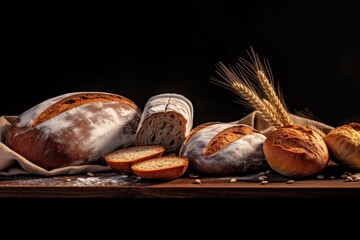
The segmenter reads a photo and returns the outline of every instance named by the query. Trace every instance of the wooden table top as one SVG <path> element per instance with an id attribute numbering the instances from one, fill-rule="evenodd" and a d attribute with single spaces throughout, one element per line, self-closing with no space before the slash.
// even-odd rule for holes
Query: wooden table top
<path id="1" fill-rule="evenodd" d="M 212 177 L 196 176 L 186 173 L 183 177 L 170 181 L 163 182 L 149 181 L 130 175 L 124 175 L 114 172 L 107 172 L 91 174 L 59 176 L 55 177 L 46 177 L 30 175 L 14 176 L 8 177 L 0 176 L 0 197 L 3 198 L 312 198 L 333 197 L 337 198 L 342 197 L 360 198 L 360 182 L 352 181 L 347 181 L 341 177 L 344 171 L 334 166 L 326 169 L 326 171 L 322 174 L 325 178 L 319 179 L 315 176 L 311 178 L 303 179 L 294 179 L 294 183 L 288 183 L 289 178 L 286 178 L 274 173 L 268 173 L 268 184 L 261 184 L 258 178 L 258 174 L 254 174 L 245 176 L 221 177 Z M 236 178 L 237 182 L 230 182 L 231 178 Z M 196 179 L 200 179 L 201 183 L 196 183 Z"/>

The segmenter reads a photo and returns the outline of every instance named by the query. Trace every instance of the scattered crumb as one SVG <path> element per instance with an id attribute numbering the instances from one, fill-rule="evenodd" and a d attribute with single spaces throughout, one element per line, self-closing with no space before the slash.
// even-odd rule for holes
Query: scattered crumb
<path id="1" fill-rule="evenodd" d="M 340 177 L 344 179 L 346 179 L 348 176 L 346 174 L 342 174 Z"/>
<path id="2" fill-rule="evenodd" d="M 335 177 L 333 176 L 328 177 L 331 179 L 335 179 Z"/>
<path id="3" fill-rule="evenodd" d="M 259 176 L 258 179 L 259 181 L 263 181 L 267 179 L 267 176 Z"/>
<path id="4" fill-rule="evenodd" d="M 358 177 L 360 177 L 360 174 L 354 174 L 349 177 L 352 177 L 354 179 Z"/>
<path id="5" fill-rule="evenodd" d="M 66 182 L 70 182 L 71 180 L 72 179 L 68 178 L 67 177 Z"/>
<path id="6" fill-rule="evenodd" d="M 286 184 L 291 184 L 295 183 L 295 181 L 291 179 L 287 181 Z"/>
<path id="7" fill-rule="evenodd" d="M 95 176 L 94 173 L 90 172 L 88 172 L 87 175 L 91 177 Z"/>
<path id="8" fill-rule="evenodd" d="M 317 179 L 323 179 L 326 178 L 322 175 L 317 175 Z"/>
<path id="9" fill-rule="evenodd" d="M 353 179 L 355 182 L 360 182 L 360 177 L 357 177 Z"/>
<path id="10" fill-rule="evenodd" d="M 201 184 L 201 180 L 199 179 L 195 179 L 194 184 Z"/>
<path id="11" fill-rule="evenodd" d="M 353 178 L 352 178 L 349 176 L 348 175 L 345 181 L 350 182 L 354 181 Z"/>
<path id="12" fill-rule="evenodd" d="M 237 182 L 237 179 L 236 178 L 232 178 L 228 181 L 231 183 L 233 183 Z"/>
<path id="13" fill-rule="evenodd" d="M 266 174 L 265 172 L 261 172 L 257 174 L 259 175 L 257 176 L 262 176 Z"/>
<path id="14" fill-rule="evenodd" d="M 270 170 L 266 170 L 266 172 L 264 173 L 268 174 L 272 171 Z"/>
<path id="15" fill-rule="evenodd" d="M 268 181 L 264 180 L 263 182 L 262 180 L 260 184 L 264 185 L 268 183 Z"/>

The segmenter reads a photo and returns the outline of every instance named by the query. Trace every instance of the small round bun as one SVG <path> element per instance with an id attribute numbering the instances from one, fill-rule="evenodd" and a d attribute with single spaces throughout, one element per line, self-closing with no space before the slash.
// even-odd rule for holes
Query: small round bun
<path id="1" fill-rule="evenodd" d="M 334 157 L 333 161 L 344 167 L 349 168 L 355 170 L 360 170 L 360 123 L 351 123 L 349 124 L 343 125 L 335 128 L 328 133 L 324 138 L 324 140 L 330 152 Z"/>
<path id="2" fill-rule="evenodd" d="M 313 175 L 322 172 L 328 163 L 329 155 L 327 147 L 322 137 L 310 128 L 298 125 L 289 125 L 280 128 L 270 133 L 264 143 L 263 148 L 266 159 L 271 168 L 284 176 L 295 177 L 304 177 Z"/>

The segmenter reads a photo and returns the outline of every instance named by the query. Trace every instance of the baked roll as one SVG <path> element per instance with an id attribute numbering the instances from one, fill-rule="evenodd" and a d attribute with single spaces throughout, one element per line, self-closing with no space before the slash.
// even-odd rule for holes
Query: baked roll
<path id="1" fill-rule="evenodd" d="M 147 102 L 144 108 L 138 128 L 136 133 L 136 137 L 135 141 L 136 145 L 158 144 L 165 148 L 164 154 L 173 153 L 177 153 L 186 136 L 191 131 L 193 123 L 193 107 L 191 101 L 182 95 L 173 93 L 166 93 L 153 96 Z"/>
<path id="2" fill-rule="evenodd" d="M 268 166 L 263 153 L 262 146 L 266 137 L 248 125 L 231 123 L 208 122 L 200 125 L 193 129 L 184 143 L 181 148 L 179 154 L 189 159 L 189 168 L 195 171 L 206 175 L 227 176 L 238 174 L 245 174 L 265 170 Z"/>
<path id="3" fill-rule="evenodd" d="M 104 155 L 118 148 L 134 144 L 136 130 L 138 126 L 141 116 L 141 111 L 134 102 L 122 96 L 110 93 L 92 92 L 79 92 L 65 94 L 49 99 L 37 105 L 20 115 L 11 125 L 7 131 L 5 143 L 10 148 L 35 164 L 45 169 L 49 170 L 62 167 L 80 165 L 97 162 L 101 160 Z"/>
<path id="4" fill-rule="evenodd" d="M 335 128 L 328 133 L 324 138 L 324 140 L 330 152 L 334 157 L 333 161 L 344 167 L 349 168 L 355 170 L 360 170 L 360 123 L 349 123 L 351 124 L 346 124 Z"/>
<path id="5" fill-rule="evenodd" d="M 289 125 L 280 128 L 270 133 L 267 137 L 264 143 L 263 148 L 266 159 L 271 168 L 282 175 L 292 177 L 304 177 L 313 175 L 322 172 L 328 163 L 329 155 L 327 147 L 323 139 L 320 135 L 310 128 L 299 125 Z"/>

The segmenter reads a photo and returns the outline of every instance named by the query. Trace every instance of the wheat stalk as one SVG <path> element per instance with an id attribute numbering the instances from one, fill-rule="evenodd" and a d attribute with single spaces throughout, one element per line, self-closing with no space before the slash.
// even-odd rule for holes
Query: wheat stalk
<path id="1" fill-rule="evenodd" d="M 276 127 L 280 127 L 284 124 L 277 118 L 276 112 L 272 110 L 274 108 L 269 108 L 259 97 L 257 93 L 250 87 L 245 83 L 249 81 L 243 71 L 236 72 L 232 69 L 227 68 L 221 61 L 217 66 L 218 68 L 217 72 L 225 81 L 225 83 L 221 82 L 216 79 L 214 82 L 223 86 L 229 88 L 233 90 L 242 97 L 255 109 L 259 111 L 261 117 L 271 125 Z"/>
<path id="2" fill-rule="evenodd" d="M 251 48 L 253 64 L 256 76 L 264 92 L 275 110 L 278 114 L 283 125 L 288 125 L 293 123 L 285 106 L 275 92 L 275 89 L 273 83 L 273 79 L 271 69 L 269 65 L 268 61 L 265 60 L 265 68 L 264 66 L 261 62 L 258 55 L 254 52 L 253 48 Z"/>
<path id="3" fill-rule="evenodd" d="M 248 61 L 240 57 L 235 69 L 231 67 L 227 68 L 221 61 L 216 65 L 217 69 L 216 71 L 225 82 L 212 78 L 213 82 L 231 90 L 242 97 L 246 102 L 246 103 L 259 112 L 260 116 L 271 125 L 277 128 L 287 125 L 294 124 L 287 109 L 281 97 L 281 92 L 280 90 L 276 93 L 271 69 L 268 61 L 264 58 L 264 65 L 259 58 L 251 46 L 251 55 L 248 51 L 248 53 L 252 61 Z M 318 128 L 309 122 L 306 126 L 314 130 L 321 136 L 325 136 L 325 134 Z M 267 97 L 263 98 L 261 92 Z M 261 91 L 259 92 L 256 87 L 258 87 Z"/>

